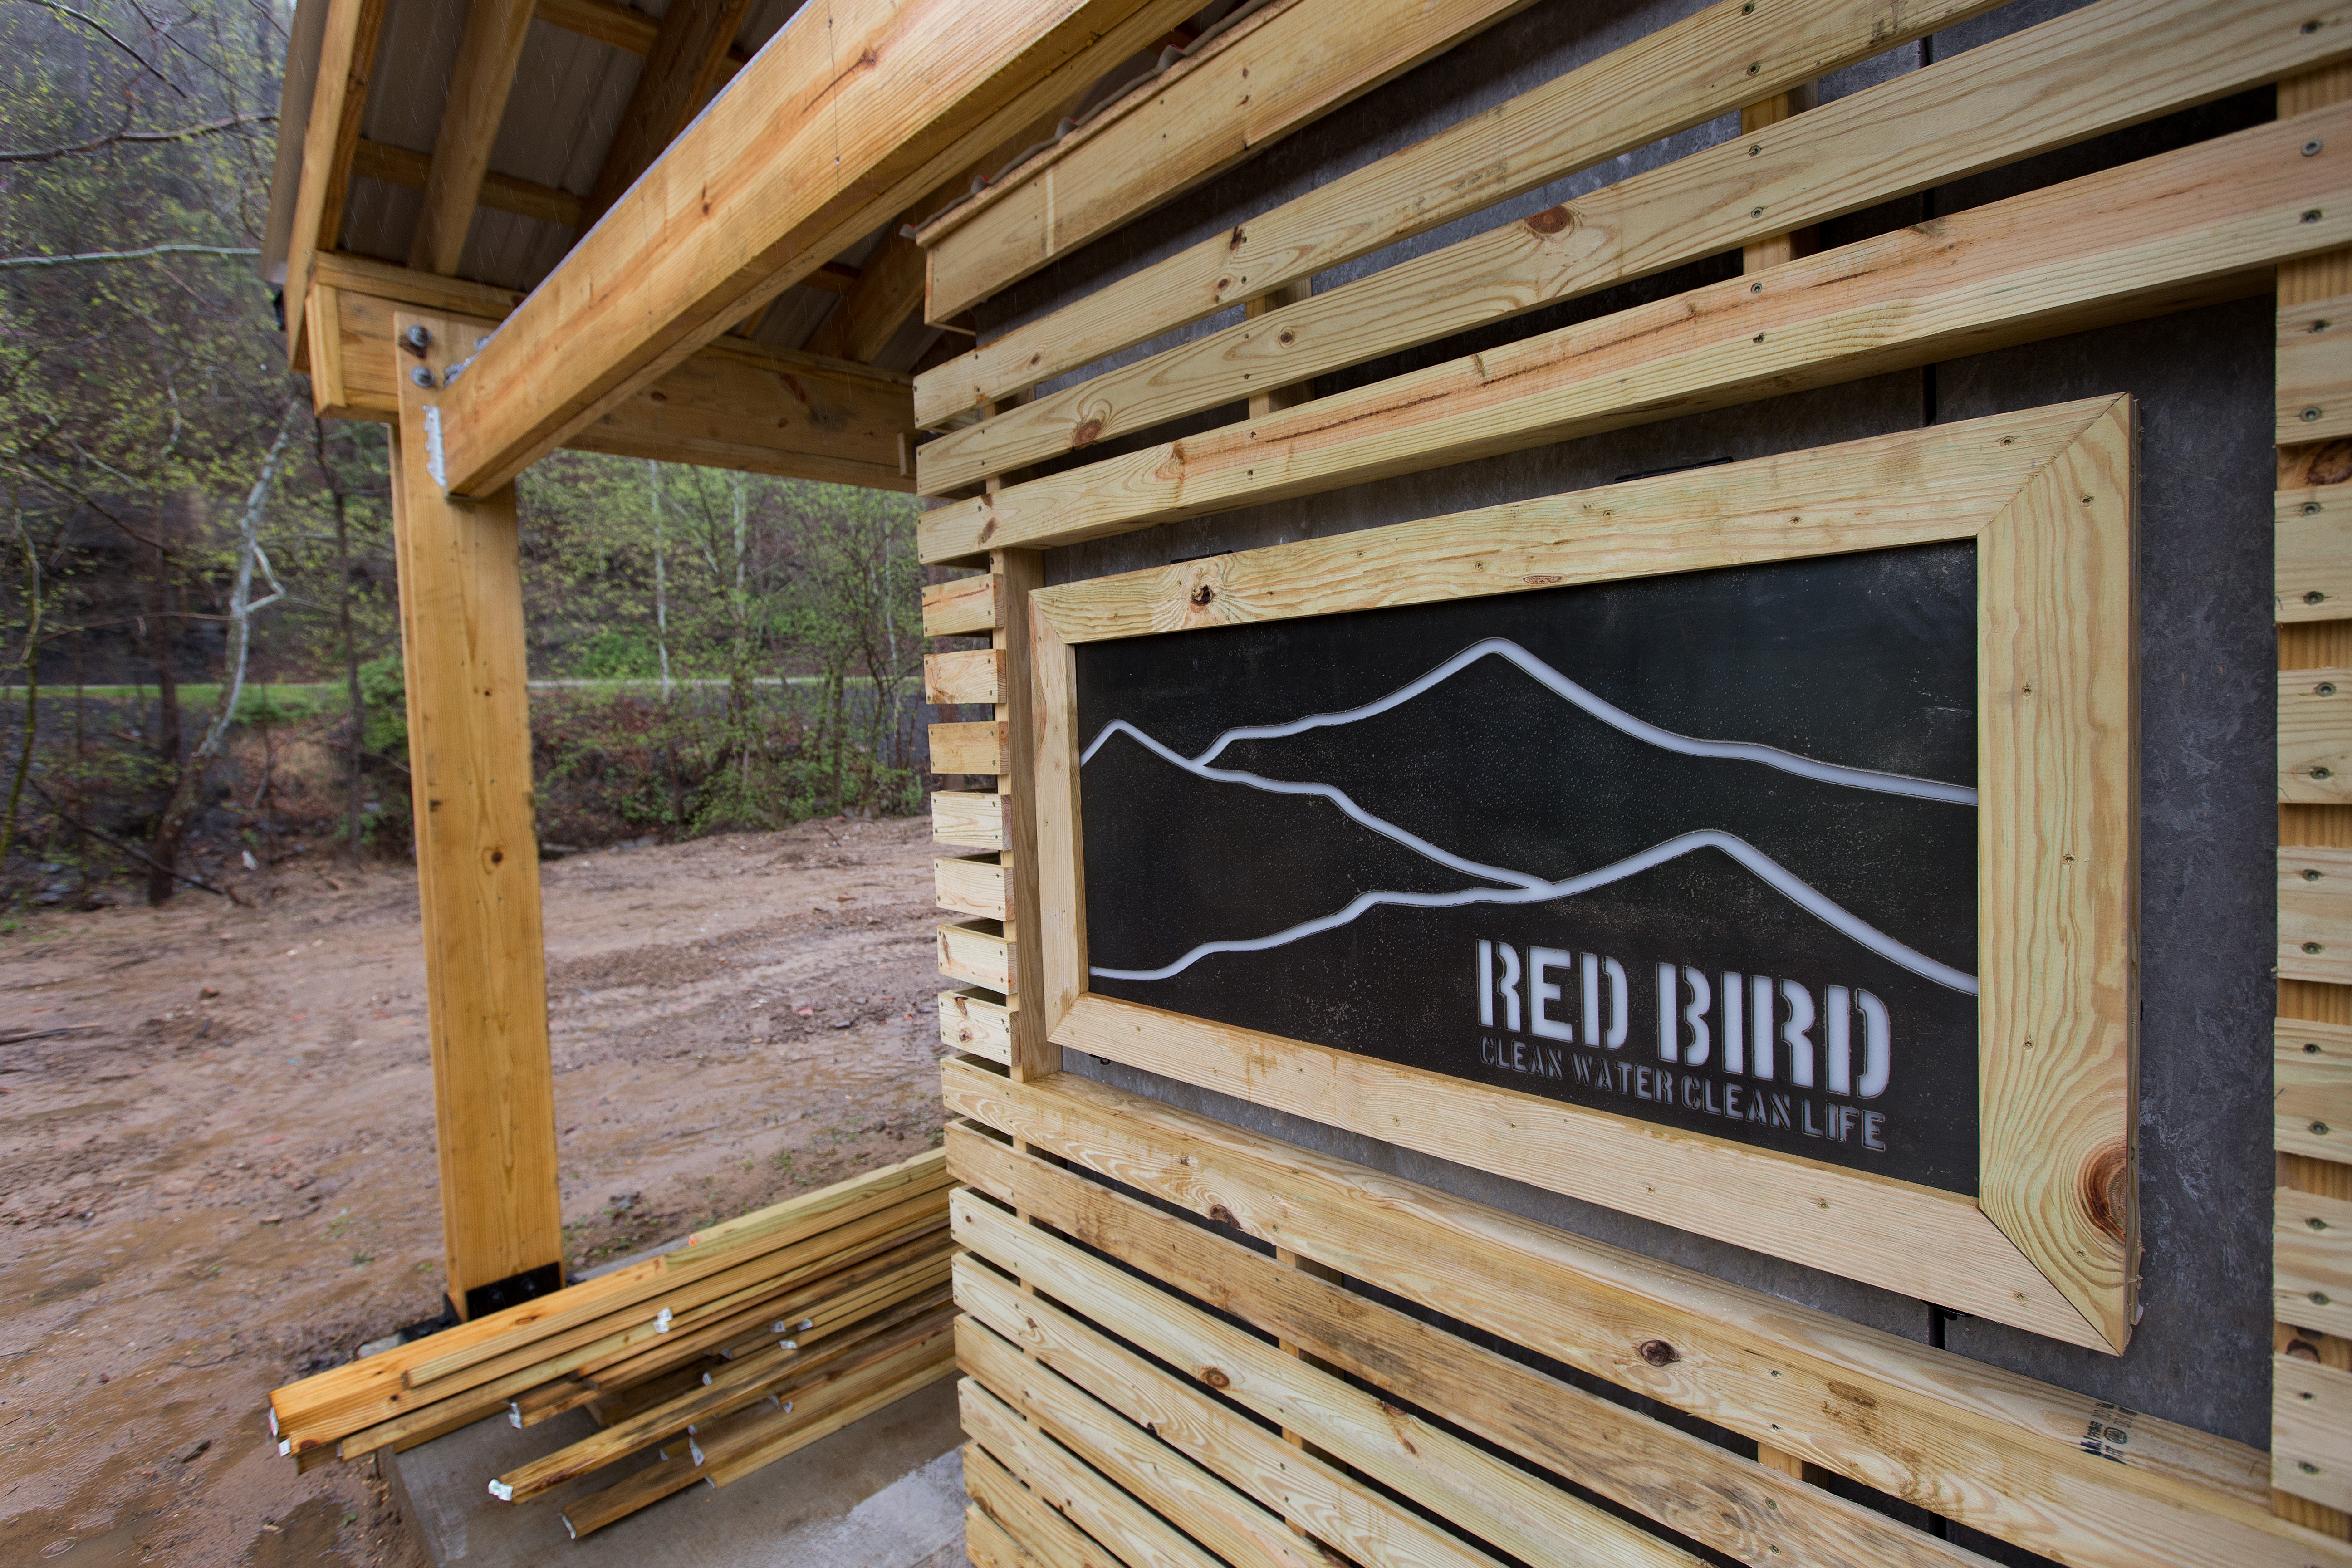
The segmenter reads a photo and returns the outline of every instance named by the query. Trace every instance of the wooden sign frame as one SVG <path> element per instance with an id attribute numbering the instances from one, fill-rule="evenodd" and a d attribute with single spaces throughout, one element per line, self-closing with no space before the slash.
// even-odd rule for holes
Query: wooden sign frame
<path id="1" fill-rule="evenodd" d="M 2134 575 L 2136 410 L 2130 397 L 2115 395 L 1040 589 L 1030 595 L 1036 735 L 1034 773 L 1043 994 L 1014 1005 L 1041 1006 L 1051 1042 L 2053 1338 L 2120 1354 L 2136 1314 L 2137 686 Z M 1087 984 L 1075 647 L 1077 643 L 1958 540 L 1978 544 L 1979 1196 L 1967 1196 L 1094 994 Z"/>

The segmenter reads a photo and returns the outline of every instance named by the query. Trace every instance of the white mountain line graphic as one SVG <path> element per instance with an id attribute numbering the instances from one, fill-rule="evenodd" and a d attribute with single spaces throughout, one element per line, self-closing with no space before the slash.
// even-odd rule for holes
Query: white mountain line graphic
<path id="1" fill-rule="evenodd" d="M 1366 811 L 1335 785 L 1271 779 L 1208 763 L 1229 743 L 1248 738 L 1276 738 L 1372 717 L 1433 688 L 1480 658 L 1497 654 L 1591 715 L 1640 740 L 1683 754 L 1753 761 L 1820 782 L 1953 804 L 1976 805 L 1973 788 L 1826 763 L 1756 743 L 1696 741 L 1649 724 L 1591 692 L 1507 638 L 1489 638 L 1471 646 L 1420 679 L 1370 705 L 1276 725 L 1230 729 L 1197 758 L 1187 759 L 1123 719 L 1107 725 L 1081 752 L 1083 767 L 1115 732 L 1124 732 L 1164 761 L 1202 778 L 1280 794 L 1325 797 L 1355 822 L 1449 868 L 1513 885 L 1432 894 L 1378 890 L 1360 894 L 1343 909 L 1264 937 L 1202 942 L 1170 964 L 1147 971 L 1089 966 L 1093 977 L 1145 982 L 1168 978 L 1216 953 L 1271 950 L 1346 924 L 1379 905 L 1434 909 L 1471 905 L 1538 903 L 1578 894 L 1624 879 L 1703 847 L 1719 848 L 1809 913 L 1874 952 L 1936 984 L 1971 995 L 1979 994 L 1977 977 L 1934 960 L 1863 921 L 1736 835 L 1712 828 L 1685 833 L 1607 866 L 1555 881 L 1462 858 Z"/>
<path id="2" fill-rule="evenodd" d="M 1491 637 L 1468 647 L 1419 679 L 1369 704 L 1344 711 L 1315 715 L 1276 725 L 1244 727 L 1227 731 L 1192 762 L 1207 763 L 1236 741 L 1286 737 L 1319 728 L 1352 723 L 1381 714 L 1435 687 L 1484 657 L 1500 657 L 1591 716 L 1635 739 L 1684 755 L 1748 761 L 1823 783 L 1951 804 L 1976 805 L 1979 793 L 1971 787 L 1824 763 L 1759 743 L 1698 740 L 1671 731 L 1638 718 L 1599 696 L 1509 639 Z M 1143 737 L 1122 720 L 1106 727 L 1082 752 L 1082 766 L 1116 730 Z"/>

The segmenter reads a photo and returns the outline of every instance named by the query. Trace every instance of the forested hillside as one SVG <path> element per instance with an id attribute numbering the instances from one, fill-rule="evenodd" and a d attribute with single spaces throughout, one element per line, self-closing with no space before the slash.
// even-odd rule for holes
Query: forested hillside
<path id="1" fill-rule="evenodd" d="M 234 896 L 241 871 L 294 856 L 407 854 L 407 781 L 384 429 L 312 417 L 307 380 L 288 374 L 274 290 L 257 276 L 290 6 L 265 1 L 10 0 L 0 17 L 0 904 L 160 900 L 192 887 Z M 543 841 L 554 851 L 606 840 L 785 824 L 817 812 L 907 810 L 921 801 L 920 651 L 912 501 L 898 496 L 567 453 L 534 468 L 520 486 Z"/>

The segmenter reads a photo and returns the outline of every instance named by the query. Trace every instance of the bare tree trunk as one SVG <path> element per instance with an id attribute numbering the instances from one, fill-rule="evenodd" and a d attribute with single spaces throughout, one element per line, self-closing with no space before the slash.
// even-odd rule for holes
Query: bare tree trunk
<path id="1" fill-rule="evenodd" d="M 333 490 L 339 584 L 339 631 L 344 658 L 350 731 L 347 762 L 347 848 L 353 868 L 362 866 L 364 787 L 362 763 L 365 717 L 358 649 L 352 621 L 346 496 L 339 487 Z"/>
<path id="2" fill-rule="evenodd" d="M 673 685 L 667 639 L 667 590 L 662 481 L 658 461 L 648 458 L 646 464 L 649 486 L 651 489 L 654 529 L 655 605 L 656 619 L 656 636 L 662 695 L 666 700 L 672 696 Z"/>
<path id="3" fill-rule="evenodd" d="M 175 670 L 173 667 L 173 631 L 176 622 L 170 579 L 171 564 L 158 526 L 158 542 L 152 552 L 152 578 L 149 596 L 148 651 L 158 679 L 159 720 L 153 752 L 172 782 L 171 793 L 150 845 L 146 900 L 151 906 L 169 900 L 177 885 L 169 869 L 176 865 L 179 833 L 173 830 L 173 807 L 184 789 L 185 768 L 181 756 L 183 734 Z"/>
<path id="4" fill-rule="evenodd" d="M 26 682 L 23 734 L 4 816 L 0 816 L 0 875 L 5 875 L 7 856 L 16 834 L 21 802 L 35 747 L 38 720 L 38 652 L 42 604 L 38 554 L 23 528 L 21 511 L 16 519 L 18 538 L 25 555 L 27 571 L 27 622 L 23 657 Z"/>

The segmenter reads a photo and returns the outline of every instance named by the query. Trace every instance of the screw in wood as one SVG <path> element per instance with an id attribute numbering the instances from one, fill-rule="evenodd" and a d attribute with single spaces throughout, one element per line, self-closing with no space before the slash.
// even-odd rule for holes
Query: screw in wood
<path id="1" fill-rule="evenodd" d="M 2316 605 L 2324 602 L 2326 596 L 2324 592 L 2314 590 L 2306 593 L 2304 596 L 2304 602 L 2309 605 Z"/>
<path id="2" fill-rule="evenodd" d="M 2324 952 L 2324 945 L 2315 942 L 2307 942 L 2303 944 L 2303 950 L 2306 954 L 2316 955 Z"/>
<path id="3" fill-rule="evenodd" d="M 2305 422 L 2316 422 L 2322 416 L 2322 411 L 2316 407 L 2306 407 L 2301 411 L 2300 418 Z"/>
<path id="4" fill-rule="evenodd" d="M 2331 682 L 2320 682 L 2315 688 L 2315 693 L 2319 696 L 2327 697 L 2335 695 L 2336 690 L 2335 683 Z"/>
<path id="5" fill-rule="evenodd" d="M 2315 882 L 2321 879 L 2324 874 L 2316 868 L 2306 868 L 2302 872 L 2303 879 Z"/>
<path id="6" fill-rule="evenodd" d="M 2329 1125 L 2322 1121 L 2315 1121 L 2309 1124 L 2309 1130 L 2314 1135 L 2326 1136 L 2330 1132 Z"/>
<path id="7" fill-rule="evenodd" d="M 2302 144 L 2302 154 L 2306 157 L 2315 156 L 2323 150 L 2323 142 L 2317 139 L 2312 139 Z"/>

